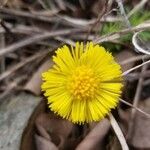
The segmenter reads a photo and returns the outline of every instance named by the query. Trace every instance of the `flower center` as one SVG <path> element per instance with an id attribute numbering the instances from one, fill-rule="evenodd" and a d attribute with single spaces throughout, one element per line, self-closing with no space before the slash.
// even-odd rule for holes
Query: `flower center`
<path id="1" fill-rule="evenodd" d="M 68 87 L 71 93 L 74 97 L 76 99 L 86 99 L 94 97 L 94 96 L 96 92 L 97 87 L 98 89 L 98 80 L 94 74 L 93 70 L 89 68 L 88 68 L 85 66 L 81 66 L 77 68 L 76 69 L 73 73 L 73 74 L 70 79 L 69 85 Z"/>

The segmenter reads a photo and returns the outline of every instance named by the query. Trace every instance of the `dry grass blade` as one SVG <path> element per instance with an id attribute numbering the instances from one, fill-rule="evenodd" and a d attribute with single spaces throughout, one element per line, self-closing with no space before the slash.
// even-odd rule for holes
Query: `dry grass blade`
<path id="1" fill-rule="evenodd" d="M 5 70 L 5 57 L 0 57 L 0 73 L 3 73 Z M 5 35 L 2 33 L 0 33 L 0 52 L 2 47 L 3 48 L 5 45 Z"/>
<path id="2" fill-rule="evenodd" d="M 121 102 L 135 109 L 147 117 L 150 118 L 150 114 L 149 114 L 138 108 L 134 106 L 130 103 L 122 99 L 120 99 Z"/>
<path id="3" fill-rule="evenodd" d="M 150 58 L 150 56 L 148 55 L 140 55 L 133 57 L 120 62 L 121 65 L 123 65 L 133 62 L 138 61 L 144 59 L 146 59 Z"/>
<path id="4" fill-rule="evenodd" d="M 57 36 L 64 35 L 72 34 L 80 31 L 81 33 L 81 29 L 67 29 L 69 30 L 65 29 L 67 30 L 61 30 L 53 32 L 49 32 L 41 34 L 39 34 L 26 38 L 26 39 L 11 45 L 5 48 L 1 49 L 0 54 L 0 56 L 6 55 L 8 53 L 13 52 L 19 49 L 20 48 L 24 47 L 29 45 L 40 41 L 43 40 Z M 83 28 L 82 31 L 84 31 Z"/>
<path id="5" fill-rule="evenodd" d="M 122 0 L 116 0 L 116 1 L 118 4 L 120 11 L 121 14 L 124 18 L 124 22 L 126 23 L 127 27 L 131 28 L 129 27 L 131 26 L 127 16 L 125 12 L 125 11 Z"/>
<path id="6" fill-rule="evenodd" d="M 111 125 L 116 135 L 117 136 L 122 148 L 122 150 L 129 150 L 129 149 L 124 136 L 117 122 L 113 116 L 114 115 L 110 114 L 109 117 Z"/>
<path id="7" fill-rule="evenodd" d="M 9 14 L 11 16 L 15 16 L 28 18 L 37 20 L 47 22 L 56 22 L 56 17 L 54 18 L 51 17 L 51 18 L 40 15 L 35 14 L 30 12 L 30 13 L 18 10 L 11 9 L 5 8 L 0 8 L 0 12 L 5 14 Z"/>
<path id="8" fill-rule="evenodd" d="M 144 78 L 142 77 L 140 77 L 138 83 L 136 91 L 133 102 L 133 106 L 136 107 L 138 106 L 139 101 L 142 90 Z M 135 120 L 136 110 L 137 109 L 132 109 L 131 113 L 131 117 L 130 118 L 128 130 L 127 139 L 130 139 L 132 136 L 133 129 Z M 146 71 L 147 67 L 147 65 L 146 65 L 142 67 L 142 69 L 141 73 L 144 73 Z"/>
<path id="9" fill-rule="evenodd" d="M 150 60 L 146 61 L 143 63 L 132 68 L 124 72 L 123 73 L 122 75 L 124 76 L 137 69 L 149 63 L 150 63 Z"/>
<path id="10" fill-rule="evenodd" d="M 128 18 L 134 14 L 134 13 L 138 11 L 146 4 L 148 0 L 141 0 L 130 12 L 129 11 Z"/>
<path id="11" fill-rule="evenodd" d="M 22 76 L 18 78 L 11 82 L 9 82 L 9 84 L 6 90 L 1 94 L 0 95 L 0 103 L 3 102 L 4 98 L 5 98 L 12 94 L 12 92 L 16 89 L 18 89 L 18 87 L 17 87 L 20 82 L 23 82 L 21 81 L 27 78 L 27 75 L 23 75 L 25 76 Z M 19 89 L 20 91 L 20 86 Z"/>
<path id="12" fill-rule="evenodd" d="M 0 75 L 0 81 L 4 80 L 6 78 L 17 70 L 29 63 L 33 61 L 46 55 L 50 52 L 47 51 L 44 51 L 42 54 L 41 52 L 28 58 L 25 60 L 19 63 L 10 69 L 4 72 Z"/>
<path id="13" fill-rule="evenodd" d="M 143 30 L 149 29 L 150 27 L 150 22 L 146 22 L 144 23 L 143 23 L 137 26 L 121 30 L 122 31 L 112 33 L 107 35 L 105 35 L 94 40 L 93 42 L 97 44 L 100 43 L 108 41 L 112 41 L 116 39 L 118 39 L 124 35 L 130 32 L 137 32 Z"/>

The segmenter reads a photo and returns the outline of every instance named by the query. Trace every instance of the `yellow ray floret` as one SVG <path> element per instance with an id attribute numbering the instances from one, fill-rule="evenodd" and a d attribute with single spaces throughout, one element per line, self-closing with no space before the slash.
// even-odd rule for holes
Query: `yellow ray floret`
<path id="1" fill-rule="evenodd" d="M 48 104 L 50 109 L 62 117 L 68 119 L 74 123 L 86 123 L 94 121 L 98 121 L 105 117 L 111 110 L 111 109 L 116 107 L 121 93 L 122 83 L 122 72 L 119 64 L 116 63 L 112 55 L 108 52 L 102 47 L 98 45 L 94 45 L 92 42 L 88 42 L 85 46 L 83 43 L 76 43 L 75 48 L 64 45 L 63 47 L 58 49 L 55 56 L 53 58 L 54 63 L 53 67 L 46 72 L 42 74 L 43 82 L 41 87 L 44 94 L 48 99 Z"/>

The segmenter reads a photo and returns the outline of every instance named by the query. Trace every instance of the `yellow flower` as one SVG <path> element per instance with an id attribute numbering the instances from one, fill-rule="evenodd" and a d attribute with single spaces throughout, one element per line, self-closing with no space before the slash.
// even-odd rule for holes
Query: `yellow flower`
<path id="1" fill-rule="evenodd" d="M 56 56 L 53 56 L 54 66 L 46 72 L 42 74 L 43 80 L 42 89 L 45 93 L 44 94 L 48 99 L 48 104 L 50 109 L 62 117 L 68 119 L 74 123 L 78 123 L 80 124 L 86 122 L 98 121 L 105 117 L 111 110 L 111 109 L 116 107 L 116 106 L 119 101 L 119 97 L 121 93 L 122 81 L 120 65 L 116 63 L 112 55 L 108 52 L 102 47 L 98 45 L 94 45 L 92 42 L 88 42 L 85 46 L 83 43 L 76 43 L 75 48 L 64 45 L 62 48 L 58 48 L 56 52 Z"/>

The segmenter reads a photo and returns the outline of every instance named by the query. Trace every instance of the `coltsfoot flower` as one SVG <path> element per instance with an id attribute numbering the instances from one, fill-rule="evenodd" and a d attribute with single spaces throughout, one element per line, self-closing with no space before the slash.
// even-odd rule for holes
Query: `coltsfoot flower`
<path id="1" fill-rule="evenodd" d="M 56 56 L 53 56 L 54 66 L 46 72 L 42 74 L 43 80 L 42 89 L 45 93 L 44 94 L 48 99 L 48 104 L 50 109 L 62 117 L 68 119 L 74 123 L 86 123 L 94 121 L 98 121 L 105 117 L 111 110 L 111 109 L 116 107 L 118 103 L 121 92 L 122 84 L 122 76 L 121 78 L 122 73 L 120 65 L 116 63 L 113 57 L 110 53 L 105 50 L 105 48 L 98 45 L 94 45 L 92 42 L 88 42 L 85 46 L 83 43 L 76 43 L 75 49 L 71 46 L 69 47 L 65 45 L 56 51 Z"/>

